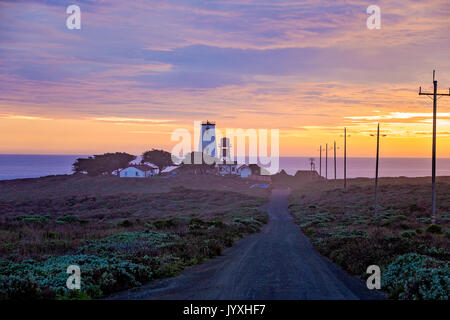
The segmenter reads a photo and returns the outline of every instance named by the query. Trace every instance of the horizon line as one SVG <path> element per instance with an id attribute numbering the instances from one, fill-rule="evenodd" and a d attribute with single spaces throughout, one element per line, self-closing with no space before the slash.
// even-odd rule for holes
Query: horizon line
<path id="1" fill-rule="evenodd" d="M 0 156 L 92 156 L 96 154 L 104 154 L 105 153 L 85 154 L 81 154 L 69 153 L 65 154 L 53 153 L 0 153 Z M 384 157 L 379 157 L 385 159 L 431 159 L 431 157 L 413 157 L 409 156 L 403 157 L 388 156 Z M 289 155 L 285 156 L 281 156 L 278 158 L 320 158 L 319 156 L 301 155 Z M 351 158 L 370 159 L 375 158 L 375 156 L 371 157 L 365 156 L 347 156 L 347 158 Z M 450 159 L 450 157 L 437 157 L 437 159 Z M 336 159 L 343 159 L 343 156 L 337 156 Z M 330 159 L 334 159 L 333 154 L 327 158 Z M 325 156 L 322 156 L 322 159 L 325 159 Z M 140 156 L 141 154 L 135 155 Z M 128 153 L 134 155 L 136 154 Z"/>

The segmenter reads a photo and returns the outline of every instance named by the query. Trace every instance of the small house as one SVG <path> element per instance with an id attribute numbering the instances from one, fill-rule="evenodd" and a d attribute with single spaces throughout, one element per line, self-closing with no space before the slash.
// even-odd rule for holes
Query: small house
<path id="1" fill-rule="evenodd" d="M 235 161 L 231 163 L 220 163 L 216 164 L 217 172 L 218 174 L 222 176 L 229 175 L 237 175 L 238 173 L 238 169 L 237 162 Z"/>
<path id="2" fill-rule="evenodd" d="M 147 178 L 157 174 L 158 173 L 158 169 L 149 165 L 145 164 L 133 164 L 135 165 L 131 165 L 124 169 L 119 172 L 119 177 L 124 178 L 122 177 L 129 178 Z"/>
<path id="3" fill-rule="evenodd" d="M 250 167 L 246 165 L 242 165 L 242 166 L 238 168 L 238 174 L 239 174 L 241 178 L 248 178 L 252 173 L 252 171 Z"/>

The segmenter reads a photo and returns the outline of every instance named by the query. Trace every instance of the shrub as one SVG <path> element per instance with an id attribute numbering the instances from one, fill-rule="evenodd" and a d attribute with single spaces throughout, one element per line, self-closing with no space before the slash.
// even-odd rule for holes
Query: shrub
<path id="1" fill-rule="evenodd" d="M 415 236 L 416 235 L 416 231 L 414 230 L 406 230 L 400 233 L 401 237 L 410 238 Z"/>
<path id="2" fill-rule="evenodd" d="M 416 220 L 421 223 L 428 224 L 432 223 L 431 222 L 431 218 L 427 217 L 419 217 L 421 218 L 417 218 Z"/>
<path id="3" fill-rule="evenodd" d="M 44 233 L 44 237 L 48 239 L 57 239 L 59 235 L 59 233 L 55 231 L 47 231 Z"/>
<path id="4" fill-rule="evenodd" d="M 127 219 L 124 220 L 119 223 L 120 226 L 125 227 L 127 228 L 132 226 L 133 224 L 132 222 Z"/>
<path id="5" fill-rule="evenodd" d="M 78 251 L 78 253 L 89 254 L 99 256 L 109 256 L 113 253 L 116 255 L 123 254 L 130 257 L 142 250 L 150 250 L 159 248 L 165 246 L 167 242 L 178 239 L 175 235 L 171 235 L 167 233 L 159 232 L 149 231 L 147 232 L 125 232 L 114 235 L 98 240 L 94 240 L 83 246 Z"/>
<path id="6" fill-rule="evenodd" d="M 389 298 L 400 299 L 434 299 L 448 300 L 450 287 L 450 270 L 448 262 L 435 259 L 428 256 L 414 253 L 409 253 L 397 257 L 382 273 L 382 287 L 387 290 Z"/>
<path id="7" fill-rule="evenodd" d="M 363 238 L 368 239 L 369 237 L 368 233 L 366 231 L 357 229 L 353 229 L 355 230 L 339 230 L 334 232 L 330 232 L 329 235 L 336 238 L 344 239 Z"/>
<path id="8" fill-rule="evenodd" d="M 190 230 L 194 230 L 201 229 L 207 227 L 207 223 L 201 219 L 199 218 L 191 218 L 189 222 L 189 228 Z"/>
<path id="9" fill-rule="evenodd" d="M 450 238 L 450 229 L 447 229 L 444 235 L 446 239 L 447 238 Z"/>
<path id="10" fill-rule="evenodd" d="M 312 235 L 314 233 L 315 229 L 315 228 L 311 226 L 306 228 L 305 229 L 304 231 L 306 235 Z"/>
<path id="11" fill-rule="evenodd" d="M 166 263 L 161 266 L 161 267 L 158 271 L 158 277 L 171 277 L 176 275 L 183 270 L 184 266 L 185 266 L 183 262 L 178 259 L 173 259 L 175 260 L 171 263 Z"/>
<path id="12" fill-rule="evenodd" d="M 97 198 L 79 197 L 37 200 L 32 203 L 25 201 L 15 207 L 13 211 L 31 215 L 17 218 L 6 216 L 4 221 L 12 226 L 11 231 L 5 229 L 0 247 L 4 259 L 0 258 L 0 299 L 79 299 L 100 298 L 113 292 L 139 286 L 144 281 L 176 274 L 187 265 L 195 264 L 220 253 L 226 246 L 230 246 L 239 238 L 246 234 L 258 231 L 269 216 L 256 208 L 263 204 L 260 199 L 253 199 L 237 193 L 224 197 L 222 192 L 216 194 L 216 198 L 210 198 L 211 191 L 192 191 L 183 188 L 179 195 L 165 194 L 124 194 L 121 186 L 120 195 L 102 196 Z M 68 266 L 74 264 L 81 267 L 81 290 L 68 290 L 66 286 Z M 172 207 L 177 211 L 172 218 L 162 215 L 156 222 L 146 218 L 149 208 L 161 213 L 169 211 Z M 23 224 L 22 221 L 42 223 L 49 221 L 54 223 L 43 228 Z M 37 216 L 35 212 L 49 212 L 51 216 Z M 210 208 L 209 204 L 214 204 L 211 214 L 201 209 Z M 89 228 L 83 228 L 82 224 L 90 222 Z M 124 229 L 118 226 L 128 227 L 132 225 L 136 228 Z M 22 260 L 31 256 L 37 260 Z M 120 232 L 127 230 L 135 232 Z M 188 225 L 194 230 L 187 229 Z"/>
<path id="13" fill-rule="evenodd" d="M 400 221 L 407 220 L 407 217 L 403 215 L 396 215 L 394 216 L 393 216 L 387 219 L 388 220 L 383 223 L 384 226 L 387 226 L 395 222 Z"/>
<path id="14" fill-rule="evenodd" d="M 159 220 L 153 221 L 152 224 L 156 229 L 167 229 L 175 226 L 174 219 L 172 218 L 167 218 L 169 219 Z"/>
<path id="15" fill-rule="evenodd" d="M 442 233 L 442 227 L 438 225 L 430 225 L 426 230 L 427 232 L 435 234 L 439 234 Z"/>
<path id="16" fill-rule="evenodd" d="M 49 219 L 47 216 L 33 215 L 21 215 L 14 218 L 17 220 L 25 223 L 36 224 L 42 224 L 47 223 Z"/>
<path id="17" fill-rule="evenodd" d="M 189 224 L 202 224 L 205 222 L 202 219 L 198 218 L 191 218 Z"/>
<path id="18" fill-rule="evenodd" d="M 19 300 L 23 301 L 32 300 L 43 299 L 42 292 L 38 283 L 29 277 L 25 277 L 14 275 L 7 276 L 0 276 L 0 300 Z"/>
<path id="19" fill-rule="evenodd" d="M 327 212 L 321 212 L 319 213 L 307 215 L 300 215 L 298 218 L 298 222 L 299 220 L 300 227 L 307 227 L 311 225 L 324 226 L 328 226 L 329 223 L 335 220 L 335 217 L 331 214 Z"/>
<path id="20" fill-rule="evenodd" d="M 90 300 L 91 298 L 91 297 L 87 292 L 80 290 L 68 290 L 65 294 L 65 295 L 58 297 L 58 300 Z"/>
<path id="21" fill-rule="evenodd" d="M 63 215 L 65 216 L 58 217 L 56 220 L 57 223 L 61 224 L 70 223 L 79 222 L 79 220 L 77 216 L 75 215 Z"/>
<path id="22" fill-rule="evenodd" d="M 103 296 L 103 292 L 100 287 L 99 285 L 91 285 L 85 289 L 85 291 L 90 298 L 97 299 L 101 298 Z"/>
<path id="23" fill-rule="evenodd" d="M 410 226 L 408 224 L 402 223 L 398 225 L 400 226 L 399 227 L 404 230 L 409 230 Z"/>
<path id="24" fill-rule="evenodd" d="M 224 223 L 222 221 L 218 220 L 217 220 L 213 222 L 213 226 L 216 228 L 219 228 L 224 227 Z"/>
<path id="25" fill-rule="evenodd" d="M 12 275 L 0 276 L 0 288 L 2 293 L 7 292 L 0 298 L 11 299 L 36 299 L 47 298 L 44 294 L 46 288 L 59 298 L 82 298 L 86 295 L 92 294 L 96 296 L 103 293 L 107 294 L 139 285 L 143 281 L 147 281 L 151 279 L 152 273 L 149 267 L 118 259 L 114 257 L 110 258 L 105 258 L 89 255 L 64 255 L 66 256 L 53 257 L 41 262 L 29 260 L 18 263 L 9 262 L 1 266 L 1 272 L 8 274 L 15 273 Z M 66 287 L 66 283 L 68 275 L 66 272 L 68 265 L 78 265 L 81 270 L 81 296 L 73 296 Z"/>

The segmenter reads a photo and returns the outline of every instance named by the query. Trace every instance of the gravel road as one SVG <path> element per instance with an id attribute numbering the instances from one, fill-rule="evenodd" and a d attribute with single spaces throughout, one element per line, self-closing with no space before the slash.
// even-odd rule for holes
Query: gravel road
<path id="1" fill-rule="evenodd" d="M 137 291 L 125 291 L 110 297 L 110 299 L 177 299 L 181 300 L 192 299 L 206 300 L 219 299 L 285 299 L 289 300 L 306 299 L 377 299 L 382 298 L 382 294 L 367 289 L 364 282 L 357 277 L 351 276 L 346 273 L 336 265 L 315 251 L 308 239 L 294 222 L 288 210 L 288 200 L 289 190 L 275 189 L 272 193 L 270 200 L 263 208 L 271 215 L 268 224 L 264 226 L 261 232 L 244 238 L 237 242 L 233 247 L 225 249 L 222 255 L 199 265 L 187 268 L 180 275 L 173 278 L 153 281 L 143 286 Z"/>

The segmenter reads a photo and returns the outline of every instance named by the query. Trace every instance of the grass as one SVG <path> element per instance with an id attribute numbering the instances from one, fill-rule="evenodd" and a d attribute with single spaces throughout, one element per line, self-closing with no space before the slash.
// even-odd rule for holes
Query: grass
<path id="1" fill-rule="evenodd" d="M 450 254 L 448 237 L 450 220 L 450 178 L 438 178 L 437 190 L 438 217 L 437 225 L 430 226 L 430 202 L 431 196 L 429 178 L 382 178 L 379 185 L 378 212 L 376 217 L 373 205 L 373 179 L 350 179 L 348 190 L 344 191 L 341 185 L 342 181 L 316 182 L 305 186 L 297 185 L 290 197 L 290 211 L 305 234 L 309 236 L 318 251 L 340 265 L 350 273 L 366 277 L 366 270 L 369 265 L 379 265 L 382 269 L 382 278 L 383 288 L 391 299 L 449 299 L 450 269 L 449 262 Z M 408 278 L 402 275 L 402 267 L 409 274 Z"/>
<path id="2" fill-rule="evenodd" d="M 212 175 L 180 175 L 175 177 L 157 176 L 146 179 L 133 178 L 123 179 L 118 179 L 114 176 L 90 177 L 82 174 L 78 175 L 66 175 L 50 176 L 37 179 L 28 179 L 6 180 L 0 181 L 0 188 L 2 191 L 0 194 L 0 210 L 13 206 L 17 203 L 7 203 L 11 201 L 18 201 L 18 202 L 41 199 L 48 200 L 66 198 L 69 205 L 71 201 L 68 197 L 91 197 L 122 194 L 127 192 L 135 194 L 161 193 L 168 192 L 177 187 L 188 187 L 189 189 L 200 190 L 232 191 L 252 196 L 263 197 L 267 196 L 267 190 L 255 188 L 250 189 L 251 181 L 235 177 L 224 177 Z"/>
<path id="3" fill-rule="evenodd" d="M 249 189 L 245 181 L 234 179 L 226 179 L 214 189 L 203 184 L 203 177 L 192 177 L 188 188 L 184 177 L 165 179 L 120 179 L 113 177 L 100 177 L 96 178 L 75 176 L 71 177 L 57 177 L 1 182 L 3 188 L 0 203 L 0 299 L 80 299 L 99 298 L 118 291 L 139 286 L 146 281 L 176 275 L 184 268 L 221 254 L 222 250 L 243 236 L 258 231 L 269 217 L 258 209 L 267 199 L 268 191 Z M 66 269 L 71 263 L 81 266 L 82 287 L 80 292 L 75 293 L 66 289 Z"/>

